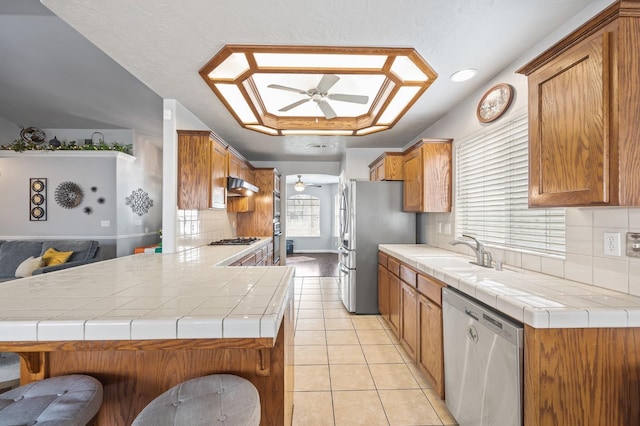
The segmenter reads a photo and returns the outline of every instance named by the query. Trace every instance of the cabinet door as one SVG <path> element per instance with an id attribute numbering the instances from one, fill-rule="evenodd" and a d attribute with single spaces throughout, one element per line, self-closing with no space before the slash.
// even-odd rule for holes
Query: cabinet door
<path id="1" fill-rule="evenodd" d="M 369 180 L 372 181 L 376 181 L 377 179 L 376 174 L 376 170 L 377 170 L 375 166 L 374 166 L 370 168 L 369 176 Z"/>
<path id="2" fill-rule="evenodd" d="M 417 344 L 417 293 L 414 287 L 401 281 L 401 339 L 400 339 L 411 359 L 416 360 Z"/>
<path id="3" fill-rule="evenodd" d="M 452 143 L 428 143 L 423 146 L 422 162 L 423 170 L 422 207 L 421 211 L 426 212 L 451 212 L 452 182 Z"/>
<path id="4" fill-rule="evenodd" d="M 389 305 L 388 309 L 389 315 L 389 326 L 396 336 L 400 337 L 400 294 L 401 296 L 400 279 L 395 275 L 388 273 L 389 293 Z"/>
<path id="5" fill-rule="evenodd" d="M 443 352 L 442 309 L 424 296 L 419 295 L 418 302 L 418 317 L 419 335 L 417 360 L 419 364 L 427 373 L 427 377 L 440 397 L 444 400 L 444 373 Z"/>
<path id="6" fill-rule="evenodd" d="M 227 166 L 227 157 L 226 148 L 215 141 L 212 148 L 211 190 L 211 207 L 216 208 L 226 208 L 226 188 Z"/>
<path id="7" fill-rule="evenodd" d="M 404 169 L 403 202 L 403 210 L 409 212 L 420 212 L 423 208 L 423 172 L 422 149 L 416 148 L 405 155 L 403 167 Z"/>
<path id="8" fill-rule="evenodd" d="M 232 177 L 236 177 L 241 178 L 242 173 L 241 160 L 236 156 L 230 152 L 228 154 L 228 175 Z"/>
<path id="9" fill-rule="evenodd" d="M 197 209 L 201 210 L 210 208 L 210 201 L 211 179 L 210 175 L 211 169 L 211 148 L 209 136 L 207 132 L 178 132 L 178 160 L 177 201 L 179 209 Z"/>
<path id="10" fill-rule="evenodd" d="M 610 187 L 612 174 L 617 175 L 610 168 L 609 159 L 614 167 L 615 157 L 610 150 L 610 113 L 611 109 L 609 92 L 611 87 L 609 57 L 609 33 L 603 33 L 577 45 L 529 76 L 529 135 L 530 141 L 529 163 L 530 167 L 529 190 L 529 206 L 561 206 L 605 204 L 609 202 L 610 191 L 618 189 Z"/>
<path id="11" fill-rule="evenodd" d="M 388 321 L 389 319 L 389 283 L 388 272 L 386 268 L 381 265 L 378 265 L 378 295 L 379 309 L 380 315 Z"/>

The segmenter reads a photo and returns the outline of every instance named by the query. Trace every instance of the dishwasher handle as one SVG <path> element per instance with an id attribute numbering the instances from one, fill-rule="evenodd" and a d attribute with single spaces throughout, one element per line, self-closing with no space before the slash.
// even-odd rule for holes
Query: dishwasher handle
<path id="1" fill-rule="evenodd" d="M 471 317 L 477 321 L 479 321 L 479 315 L 466 307 L 464 308 L 465 314 L 466 314 Z"/>

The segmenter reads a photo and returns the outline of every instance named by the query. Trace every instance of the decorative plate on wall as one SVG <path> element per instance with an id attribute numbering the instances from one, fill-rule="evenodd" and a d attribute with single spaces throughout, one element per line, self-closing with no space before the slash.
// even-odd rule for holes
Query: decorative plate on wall
<path id="1" fill-rule="evenodd" d="M 83 199 L 84 195 L 82 188 L 78 184 L 68 181 L 59 184 L 55 191 L 55 199 L 58 205 L 64 208 L 71 209 L 76 207 L 80 205 Z"/>
<path id="2" fill-rule="evenodd" d="M 133 191 L 130 196 L 125 198 L 125 204 L 130 206 L 133 212 L 138 215 L 141 216 L 149 211 L 150 208 L 153 207 L 153 201 L 146 192 L 139 188 L 137 190 Z"/>
<path id="3" fill-rule="evenodd" d="M 486 123 L 494 121 L 506 112 L 512 100 L 513 94 L 513 87 L 507 84 L 498 84 L 488 90 L 481 99 L 477 107 L 477 117 L 480 122 Z"/>

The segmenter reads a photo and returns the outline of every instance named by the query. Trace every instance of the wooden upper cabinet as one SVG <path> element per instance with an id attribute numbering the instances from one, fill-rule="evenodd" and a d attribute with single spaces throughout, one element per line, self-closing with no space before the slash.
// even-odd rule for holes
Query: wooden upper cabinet
<path id="1" fill-rule="evenodd" d="M 370 181 L 399 180 L 403 180 L 403 153 L 399 152 L 385 152 L 369 165 L 370 173 Z"/>
<path id="2" fill-rule="evenodd" d="M 451 212 L 452 186 L 452 139 L 423 139 L 404 152 L 403 162 L 404 184 L 403 210 L 409 212 Z"/>
<path id="3" fill-rule="evenodd" d="M 237 231 L 238 235 L 249 236 L 273 236 L 274 208 L 274 201 L 275 177 L 280 175 L 276 169 L 272 168 L 256 168 L 254 172 L 255 179 L 254 184 L 259 187 L 259 192 L 248 197 L 242 197 L 240 198 L 252 200 L 254 204 L 249 215 L 238 215 L 237 222 Z"/>
<path id="4" fill-rule="evenodd" d="M 224 208 L 226 197 L 226 146 L 212 138 L 210 131 L 186 131 L 178 130 L 178 160 L 177 199 L 178 209 L 197 209 Z"/>
<path id="5" fill-rule="evenodd" d="M 640 3 L 636 2 L 617 2 L 552 47 L 517 72 L 528 75 L 529 109 L 529 205 L 533 207 L 609 205 L 614 206 L 640 206 L 640 145 L 637 138 L 640 133 Z"/>

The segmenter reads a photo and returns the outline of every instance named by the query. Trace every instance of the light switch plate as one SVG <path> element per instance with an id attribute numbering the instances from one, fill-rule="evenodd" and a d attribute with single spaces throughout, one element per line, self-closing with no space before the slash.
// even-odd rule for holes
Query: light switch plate
<path id="1" fill-rule="evenodd" d="M 619 232 L 614 233 L 606 232 L 604 234 L 604 255 L 611 256 L 621 256 L 621 237 Z"/>

